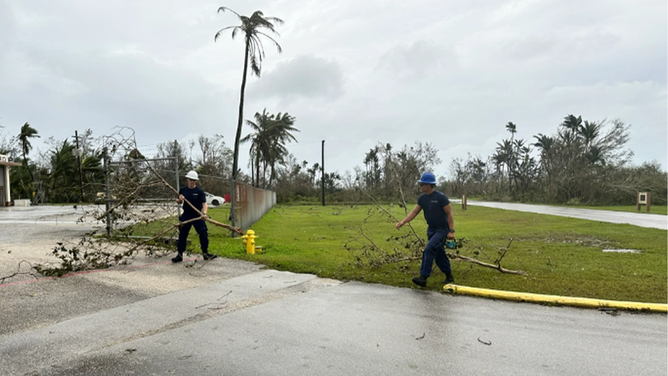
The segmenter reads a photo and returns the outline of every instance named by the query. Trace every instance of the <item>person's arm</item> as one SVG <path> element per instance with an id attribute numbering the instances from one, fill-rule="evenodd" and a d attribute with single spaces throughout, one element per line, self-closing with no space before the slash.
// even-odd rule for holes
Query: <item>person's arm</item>
<path id="1" fill-rule="evenodd" d="M 409 222 L 415 218 L 419 213 L 421 209 L 421 205 L 416 205 L 414 209 L 402 220 L 396 224 L 396 228 L 398 229 L 402 227 L 405 224 Z"/>
<path id="2" fill-rule="evenodd" d="M 452 212 L 452 209 L 450 204 L 447 205 L 443 207 L 444 211 L 446 214 L 448 225 L 450 231 L 447 235 L 447 238 L 450 239 L 454 238 L 454 220 Z"/>
<path id="3" fill-rule="evenodd" d="M 208 206 L 206 202 L 204 202 L 202 207 L 202 211 L 201 209 L 202 214 L 207 215 L 208 217 L 207 211 L 208 213 Z"/>

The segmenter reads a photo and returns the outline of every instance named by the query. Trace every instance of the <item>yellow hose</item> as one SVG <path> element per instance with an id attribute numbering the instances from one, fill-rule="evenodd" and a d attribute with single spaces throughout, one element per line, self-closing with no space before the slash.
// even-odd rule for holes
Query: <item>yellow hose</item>
<path id="1" fill-rule="evenodd" d="M 607 300 L 549 295 L 504 291 L 447 284 L 443 287 L 444 291 L 455 294 L 467 295 L 524 302 L 539 303 L 602 309 L 606 308 L 646 312 L 657 312 L 664 313 L 668 312 L 668 304 L 631 302 Z"/>

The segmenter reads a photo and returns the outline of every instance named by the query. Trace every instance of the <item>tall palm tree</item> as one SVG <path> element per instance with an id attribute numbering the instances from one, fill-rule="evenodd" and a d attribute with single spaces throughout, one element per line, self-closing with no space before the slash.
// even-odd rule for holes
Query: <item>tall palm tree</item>
<path id="1" fill-rule="evenodd" d="M 514 139 L 514 135 L 517 131 L 516 124 L 512 123 L 513 122 L 508 122 L 505 127 L 507 128 L 505 129 L 511 133 L 511 143 Z"/>
<path id="2" fill-rule="evenodd" d="M 509 178 L 509 188 L 512 189 L 512 184 L 517 164 L 517 150 L 513 147 L 515 144 L 514 136 L 517 131 L 517 126 L 512 122 L 508 122 L 505 127 L 507 131 L 511 133 L 511 137 L 510 141 L 511 147 L 509 151 L 508 158 Z"/>
<path id="3" fill-rule="evenodd" d="M 496 152 L 496 159 L 501 165 L 505 164 L 507 168 L 508 176 L 509 188 L 509 192 L 512 188 L 512 180 L 513 168 L 512 166 L 514 162 L 513 159 L 513 144 L 511 140 L 505 139 L 501 143 L 497 143 Z"/>
<path id="4" fill-rule="evenodd" d="M 582 124 L 582 116 L 576 117 L 570 114 L 565 117 L 563 122 L 559 125 L 565 129 L 564 133 L 559 132 L 563 139 L 569 143 L 575 140 L 579 129 Z"/>
<path id="5" fill-rule="evenodd" d="M 260 162 L 263 162 L 262 174 L 264 181 L 263 185 L 267 185 L 266 177 L 267 167 L 271 168 L 268 184 L 270 187 L 275 177 L 275 164 L 284 160 L 289 153 L 284 143 L 297 140 L 291 132 L 300 131 L 294 127 L 295 118 L 287 113 L 274 115 L 268 114 L 264 108 L 263 113 L 255 113 L 255 122 L 247 121 L 247 125 L 251 127 L 255 132 L 244 137 L 241 142 L 252 141 L 250 152 L 251 159 L 254 164 L 256 186 L 259 186 L 260 168 Z"/>
<path id="6" fill-rule="evenodd" d="M 235 26 L 229 26 L 219 30 L 215 35 L 214 40 L 215 42 L 222 33 L 231 28 L 233 40 L 239 31 L 244 34 L 245 49 L 244 64 L 240 94 L 238 122 L 235 140 L 232 176 L 234 180 L 238 173 L 238 152 L 242 129 L 243 119 L 243 109 L 248 67 L 250 61 L 251 69 L 252 73 L 259 77 L 261 73 L 261 64 L 265 55 L 263 46 L 260 37 L 265 37 L 275 44 L 279 53 L 283 52 L 281 46 L 270 36 L 262 30 L 267 30 L 277 35 L 280 35 L 275 31 L 274 24 L 282 25 L 284 21 L 275 17 L 265 17 L 261 11 L 256 11 L 249 17 L 240 15 L 236 12 L 226 7 L 219 7 L 218 12 L 222 12 L 229 11 L 235 14 L 241 22 L 241 25 Z"/>
<path id="7" fill-rule="evenodd" d="M 76 159 L 72 153 L 74 146 L 66 138 L 62 143 L 57 144 L 50 151 L 50 190 L 52 194 L 51 199 L 57 202 L 68 202 L 73 198 L 76 184 L 73 176 L 77 176 L 77 166 Z"/>
<path id="8" fill-rule="evenodd" d="M 284 161 L 284 158 L 289 154 L 285 144 L 286 142 L 297 141 L 296 137 L 291 132 L 299 132 L 299 129 L 295 128 L 294 124 L 296 120 L 294 116 L 289 115 L 287 112 L 283 114 L 279 112 L 275 117 L 270 130 L 270 134 L 271 144 L 269 150 L 268 163 L 271 168 L 269 182 L 269 186 L 271 186 L 275 177 L 275 167 L 276 163 Z"/>
<path id="9" fill-rule="evenodd" d="M 538 135 L 533 137 L 536 139 L 536 143 L 532 145 L 540 149 L 540 164 L 543 169 L 547 175 L 549 184 L 551 169 L 551 163 L 552 155 L 551 151 L 555 143 L 555 139 L 552 137 L 544 135 L 540 132 Z"/>
<path id="10" fill-rule="evenodd" d="M 266 166 L 271 144 L 270 130 L 274 121 L 274 116 L 267 113 L 265 108 L 262 113 L 256 113 L 254 116 L 255 122 L 248 120 L 246 121 L 247 125 L 255 132 L 249 134 L 239 141 L 243 143 L 251 141 L 251 146 L 249 152 L 251 159 L 252 174 L 251 179 L 255 178 L 254 186 L 259 187 L 260 185 L 260 163 L 264 162 Z"/>
<path id="11" fill-rule="evenodd" d="M 594 142 L 598 138 L 600 131 L 600 124 L 594 122 L 584 121 L 584 125 L 580 125 L 578 129 L 578 135 L 583 139 L 585 143 L 583 153 L 588 153 L 592 147 Z"/>
<path id="12" fill-rule="evenodd" d="M 21 148 L 23 156 L 23 160 L 26 167 L 28 171 L 32 181 L 34 182 L 34 177 L 30 168 L 27 160 L 27 156 L 32 149 L 32 146 L 29 140 L 31 138 L 39 138 L 38 131 L 32 127 L 30 125 L 27 121 L 21 128 L 18 137 L 21 144 Z"/>
<path id="13" fill-rule="evenodd" d="M 541 149 L 541 153 L 545 153 L 549 152 L 552 147 L 554 143 L 554 138 L 544 135 L 540 133 L 536 136 L 533 137 L 536 138 L 537 142 L 532 145 L 535 146 Z"/>

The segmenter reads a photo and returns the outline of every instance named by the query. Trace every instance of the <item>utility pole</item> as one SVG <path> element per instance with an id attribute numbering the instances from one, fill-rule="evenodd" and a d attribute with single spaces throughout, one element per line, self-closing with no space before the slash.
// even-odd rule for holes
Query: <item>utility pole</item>
<path id="1" fill-rule="evenodd" d="M 78 132 L 79 131 L 75 130 L 75 134 L 76 150 L 79 173 L 80 189 L 81 196 L 80 201 L 83 202 L 84 200 L 83 175 L 82 177 L 81 151 L 79 148 L 79 143 Z"/>
<path id="2" fill-rule="evenodd" d="M 321 176 L 322 194 L 322 206 L 325 206 L 325 165 L 324 160 L 325 162 L 324 155 L 324 150 L 325 140 L 322 140 L 322 157 L 321 166 L 322 172 Z"/>

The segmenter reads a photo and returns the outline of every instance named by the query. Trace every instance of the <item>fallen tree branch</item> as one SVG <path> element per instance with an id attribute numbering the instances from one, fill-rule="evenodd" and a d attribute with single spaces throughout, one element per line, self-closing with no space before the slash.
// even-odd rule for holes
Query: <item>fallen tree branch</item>
<path id="1" fill-rule="evenodd" d="M 226 224 L 221 223 L 212 219 L 205 215 L 186 199 L 185 202 L 194 210 L 201 216 L 197 220 L 202 219 L 219 227 L 221 227 L 231 231 L 233 231 L 243 236 L 243 231 L 239 228 L 234 227 Z M 161 179 L 164 185 L 174 192 L 178 197 L 179 192 L 174 188 L 159 174 L 155 171 L 151 165 L 147 161 L 146 165 L 151 171 L 153 173 Z"/>
<path id="2" fill-rule="evenodd" d="M 18 270 L 12 274 L 4 277 L 0 277 L 0 283 L 2 283 L 6 280 L 10 279 L 19 275 L 29 275 L 36 279 L 39 279 L 39 277 L 33 274 L 32 270 L 34 269 L 33 265 L 29 262 L 27 260 L 23 260 L 19 262 L 18 266 Z M 22 262 L 23 263 L 27 263 L 30 267 L 30 271 L 26 272 L 21 272 L 20 270 Z"/>
<path id="3" fill-rule="evenodd" d="M 529 275 L 525 272 L 520 270 L 512 270 L 504 268 L 499 264 L 492 264 L 483 262 L 476 259 L 465 256 L 458 254 L 454 254 L 446 252 L 449 258 L 454 259 L 458 259 L 473 263 L 481 266 L 491 268 L 503 273 L 522 275 Z"/>
<path id="4" fill-rule="evenodd" d="M 372 196 L 367 192 L 364 190 L 361 191 L 366 195 L 384 212 L 391 218 L 397 222 L 401 221 L 395 217 L 392 213 L 387 210 Z M 419 241 L 423 246 L 426 244 L 422 239 L 417 233 L 413 227 L 410 222 L 409 222 L 404 225 L 408 225 L 413 234 Z M 399 188 L 401 192 L 402 198 L 402 203 L 404 207 L 405 208 L 406 208 L 406 204 L 404 199 L 403 198 L 403 191 Z"/>

